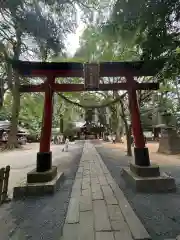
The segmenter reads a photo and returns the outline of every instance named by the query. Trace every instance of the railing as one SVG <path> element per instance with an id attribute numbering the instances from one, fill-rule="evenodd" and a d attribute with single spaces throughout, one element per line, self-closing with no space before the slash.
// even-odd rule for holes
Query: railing
<path id="1" fill-rule="evenodd" d="M 6 168 L 1 168 L 0 171 L 0 204 L 2 204 L 8 201 L 9 201 L 8 194 L 8 186 L 10 171 L 10 166 L 8 166 L 10 165 L 6 166 Z"/>

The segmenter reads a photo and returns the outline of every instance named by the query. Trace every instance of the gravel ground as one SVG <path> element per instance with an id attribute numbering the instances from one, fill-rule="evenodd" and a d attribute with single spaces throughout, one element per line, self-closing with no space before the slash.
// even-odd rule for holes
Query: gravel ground
<path id="1" fill-rule="evenodd" d="M 2 205 L 0 209 L 0 223 L 1 235 L 0 239 L 5 240 L 24 240 L 28 239 L 37 240 L 60 240 L 61 233 L 65 218 L 72 186 L 78 166 L 79 162 L 82 152 L 83 143 L 81 143 L 79 148 L 72 149 L 73 157 L 72 161 L 67 163 L 68 164 L 61 165 L 61 170 L 63 170 L 65 174 L 65 181 L 61 185 L 58 191 L 55 195 L 51 196 L 42 197 L 36 198 L 29 198 L 23 201 L 13 201 L 6 205 Z"/>
<path id="2" fill-rule="evenodd" d="M 178 188 L 176 193 L 160 194 L 141 194 L 133 192 L 126 184 L 120 174 L 121 168 L 128 166 L 128 162 L 131 161 L 131 158 L 126 156 L 124 152 L 121 152 L 117 149 L 110 148 L 106 148 L 102 145 L 96 145 L 96 148 L 112 175 L 123 191 L 128 200 L 135 211 L 138 217 L 140 218 L 148 232 L 149 232 L 153 240 L 163 240 L 167 238 L 176 238 L 176 236 L 180 234 L 180 175 L 180 171 L 177 171 L 177 166 L 166 166 L 161 168 L 167 172 L 171 172 L 172 176 L 176 177 Z"/>

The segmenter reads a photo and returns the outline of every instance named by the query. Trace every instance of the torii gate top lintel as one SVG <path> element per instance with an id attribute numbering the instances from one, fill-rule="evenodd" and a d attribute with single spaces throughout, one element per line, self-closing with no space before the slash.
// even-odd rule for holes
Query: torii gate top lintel
<path id="1" fill-rule="evenodd" d="M 45 74 L 53 74 L 54 77 L 84 77 L 83 69 L 84 71 L 84 64 L 92 64 L 88 63 L 68 62 L 39 62 L 17 61 L 12 61 L 12 65 L 14 69 L 18 70 L 19 73 L 23 75 L 35 77 L 45 76 Z M 128 72 L 135 76 L 153 76 L 158 73 L 159 70 L 163 68 L 165 62 L 164 58 L 160 60 L 138 61 L 130 62 L 105 62 L 97 63 L 99 67 L 99 77 L 114 77 L 125 76 Z"/>

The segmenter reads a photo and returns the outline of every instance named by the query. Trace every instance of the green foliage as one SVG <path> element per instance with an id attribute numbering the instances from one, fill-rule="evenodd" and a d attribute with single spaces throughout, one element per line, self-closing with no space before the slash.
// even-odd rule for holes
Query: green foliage
<path id="1" fill-rule="evenodd" d="M 97 61 L 95 62 L 112 61 L 135 60 L 139 59 L 139 56 L 138 49 L 133 45 L 123 43 L 120 39 L 116 39 L 111 36 L 105 34 L 100 27 L 90 26 L 84 32 L 81 38 L 81 44 L 75 55 L 75 57 L 84 57 L 85 61 Z"/>
<path id="2" fill-rule="evenodd" d="M 64 135 L 67 136 L 74 136 L 76 133 L 75 125 L 71 122 L 69 122 L 66 127 L 64 131 Z"/>
<path id="3" fill-rule="evenodd" d="M 179 9 L 180 11 L 180 2 L 177 0 L 172 1 L 170 0 L 163 1 L 159 0 L 140 0 L 136 1 L 130 0 L 129 1 L 123 0 L 116 0 L 114 5 L 112 14 L 110 19 L 105 28 L 112 32 L 117 36 L 119 34 L 126 39 L 135 39 L 137 44 L 141 46 L 142 52 L 142 58 L 145 59 L 147 58 L 150 59 L 158 58 L 162 56 L 171 54 L 179 45 L 179 29 L 178 22 L 180 18 Z"/>

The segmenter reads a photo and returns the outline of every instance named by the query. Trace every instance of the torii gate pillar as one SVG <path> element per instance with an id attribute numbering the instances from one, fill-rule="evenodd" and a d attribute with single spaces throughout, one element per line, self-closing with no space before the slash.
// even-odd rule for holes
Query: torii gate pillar
<path id="1" fill-rule="evenodd" d="M 37 164 L 36 168 L 37 172 L 44 172 L 50 170 L 52 167 L 52 152 L 50 151 L 51 135 L 52 124 L 53 104 L 53 91 L 51 86 L 55 81 L 55 77 L 48 77 L 46 81 L 46 85 L 44 103 L 44 108 L 43 112 L 42 125 L 40 143 L 40 148 L 38 153 L 37 154 Z"/>
<path id="2" fill-rule="evenodd" d="M 43 111 L 42 124 L 41 132 L 40 145 L 39 151 L 37 154 L 36 169 L 32 171 L 27 174 L 27 183 L 31 184 L 32 183 L 40 183 L 49 182 L 53 180 L 57 174 L 57 168 L 56 166 L 52 166 L 52 152 L 50 151 L 51 135 L 52 124 L 53 106 L 53 91 L 52 87 L 55 81 L 55 77 L 53 76 L 47 76 L 47 79 L 45 83 L 44 107 Z"/>
<path id="3" fill-rule="evenodd" d="M 139 106 L 137 98 L 136 89 L 133 88 L 134 79 L 133 76 L 129 75 L 130 76 L 126 76 L 126 77 L 128 84 L 128 85 L 132 86 L 128 89 L 129 107 L 129 108 L 131 116 L 132 129 L 134 138 L 135 145 L 134 152 L 135 164 L 138 166 L 150 166 L 149 152 L 145 145 L 145 141 L 142 127 L 141 122 L 140 115 Z"/>
<path id="4" fill-rule="evenodd" d="M 145 145 L 145 141 L 141 123 L 140 115 L 139 106 L 137 99 L 137 97 L 134 78 L 129 73 L 126 77 L 128 85 L 129 108 L 131 116 L 132 129 L 135 143 L 134 152 L 134 157 L 135 163 L 130 163 L 130 168 L 127 169 L 125 168 L 122 169 L 122 175 L 126 181 L 126 182 L 130 184 L 133 189 L 138 192 L 162 192 L 175 191 L 176 187 L 174 178 L 167 176 L 165 173 L 161 174 L 160 171 L 159 166 L 154 164 L 150 164 L 149 154 L 148 149 Z"/>

